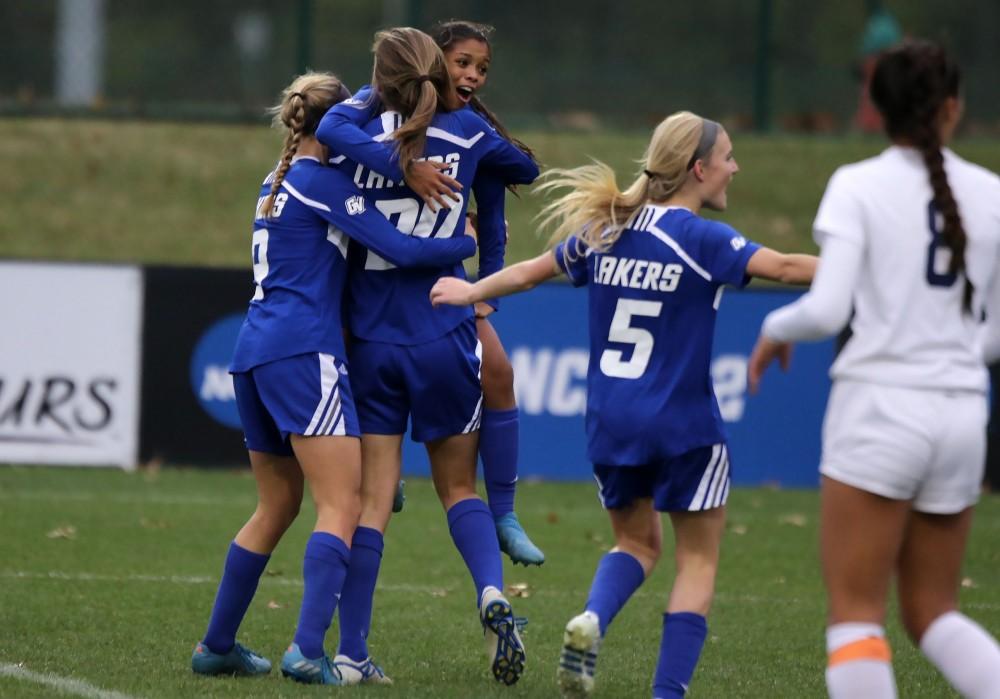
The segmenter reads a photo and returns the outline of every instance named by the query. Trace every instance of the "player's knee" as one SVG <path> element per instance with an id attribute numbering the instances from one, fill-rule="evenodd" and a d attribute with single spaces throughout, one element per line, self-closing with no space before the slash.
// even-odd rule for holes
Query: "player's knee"
<path id="1" fill-rule="evenodd" d="M 290 527 L 299 514 L 301 501 L 290 498 L 283 498 L 259 503 L 254 516 L 267 531 L 279 537 Z"/>
<path id="2" fill-rule="evenodd" d="M 938 600 L 914 598 L 907 599 L 900 597 L 900 619 L 908 635 L 915 643 L 919 644 L 922 637 L 933 621 L 949 611 L 953 611 L 957 606 L 956 601 L 952 599 L 946 599 Z"/>
<path id="3" fill-rule="evenodd" d="M 501 355 L 483 363 L 481 376 L 481 380 L 484 394 L 488 403 L 492 405 L 510 406 L 515 402 L 513 381 L 514 377 L 513 368 L 505 354 Z"/>

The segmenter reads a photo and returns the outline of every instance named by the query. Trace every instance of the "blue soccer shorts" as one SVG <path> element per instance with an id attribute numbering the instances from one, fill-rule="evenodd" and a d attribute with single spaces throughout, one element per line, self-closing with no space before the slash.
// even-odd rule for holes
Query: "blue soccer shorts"
<path id="1" fill-rule="evenodd" d="M 408 417 L 412 420 L 412 440 L 418 442 L 427 442 L 455 435 L 473 432 L 479 429 L 482 415 L 482 393 L 480 375 L 482 351 L 473 319 L 468 319 L 444 336 L 422 344 L 404 345 L 354 339 L 349 350 L 361 432 L 368 434 L 394 435 L 405 434 Z"/>
<path id="2" fill-rule="evenodd" d="M 709 510 L 725 505 L 729 493 L 730 481 L 728 450 L 725 442 L 695 449 L 658 463 L 633 466 L 616 466 L 594 465 L 593 472 L 599 488 L 599 498 L 605 509 L 625 509 L 638 499 L 652 498 L 656 510 L 660 512 L 693 511 Z"/>
<path id="3" fill-rule="evenodd" d="M 345 363 L 328 354 L 309 353 L 278 360 L 257 366 L 247 372 L 233 373 L 233 380 L 238 410 L 244 431 L 246 447 L 250 450 L 282 455 L 293 455 L 288 435 L 316 436 L 321 435 L 359 437 L 360 433 L 352 392 Z"/>

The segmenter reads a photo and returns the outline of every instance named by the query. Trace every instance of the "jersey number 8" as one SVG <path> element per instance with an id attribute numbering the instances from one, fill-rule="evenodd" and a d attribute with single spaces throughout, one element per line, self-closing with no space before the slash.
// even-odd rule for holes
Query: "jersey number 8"
<path id="1" fill-rule="evenodd" d="M 951 259 L 951 252 L 945 240 L 941 229 L 942 218 L 933 201 L 928 204 L 928 217 L 931 241 L 928 247 L 928 253 L 926 271 L 926 277 L 929 285 L 939 287 L 952 287 L 957 279 L 957 274 L 948 272 Z M 943 268 L 944 272 L 937 271 Z"/>

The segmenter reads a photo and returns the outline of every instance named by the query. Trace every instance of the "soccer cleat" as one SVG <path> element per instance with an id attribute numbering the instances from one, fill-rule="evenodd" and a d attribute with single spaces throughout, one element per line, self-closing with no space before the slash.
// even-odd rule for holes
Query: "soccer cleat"
<path id="1" fill-rule="evenodd" d="M 494 519 L 500 549 L 509 556 L 514 564 L 520 563 L 526 566 L 543 564 L 545 560 L 545 555 L 528 537 L 514 512 L 510 512 Z"/>
<path id="2" fill-rule="evenodd" d="M 560 655 L 557 677 L 559 688 L 564 699 L 582 699 L 591 695 L 594 687 L 594 672 L 601 639 L 598 615 L 588 611 L 576 616 L 568 622 L 564 634 L 564 645 Z"/>
<path id="3" fill-rule="evenodd" d="M 314 659 L 309 659 L 304 656 L 296 643 L 292 643 L 284 654 L 281 665 L 281 672 L 283 676 L 305 684 L 342 685 L 343 681 L 338 668 L 333 664 L 328 656 Z"/>
<path id="4" fill-rule="evenodd" d="M 397 484 L 397 488 L 394 497 L 392 507 L 392 512 L 395 513 L 402 511 L 405 503 L 405 495 L 404 491 L 405 481 L 400 479 Z"/>
<path id="5" fill-rule="evenodd" d="M 227 654 L 220 654 L 212 652 L 204 643 L 199 642 L 193 651 L 191 661 L 192 671 L 197 674 L 212 676 L 221 675 L 255 676 L 269 673 L 271 669 L 271 663 L 265 658 L 247 649 L 237 642 Z"/>
<path id="6" fill-rule="evenodd" d="M 337 655 L 333 661 L 333 665 L 340 672 L 342 685 L 372 684 L 391 685 L 392 681 L 378 665 L 374 664 L 370 656 L 362 661 L 358 662 L 345 655 Z"/>
<path id="7" fill-rule="evenodd" d="M 480 619 L 483 626 L 488 656 L 491 658 L 491 670 L 496 680 L 509 686 L 517 682 L 523 672 L 526 656 L 523 643 L 518 632 L 510 604 L 496 587 L 490 586 L 483 590 L 480 605 Z"/>

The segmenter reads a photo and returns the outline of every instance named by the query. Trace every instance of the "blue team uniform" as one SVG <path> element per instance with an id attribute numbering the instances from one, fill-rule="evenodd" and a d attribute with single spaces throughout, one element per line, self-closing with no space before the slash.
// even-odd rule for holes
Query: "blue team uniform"
<path id="1" fill-rule="evenodd" d="M 463 265 L 442 260 L 439 268 L 399 269 L 373 251 L 352 252 L 348 307 L 349 325 L 355 340 L 351 352 L 362 432 L 380 434 L 405 433 L 407 417 L 413 415 L 412 439 L 423 442 L 478 429 L 482 399 L 479 375 L 481 355 L 471 307 L 432 308 L 429 301 L 430 288 L 443 276 L 465 277 Z M 354 99 L 331 108 L 317 129 L 317 138 L 340 156 L 333 160 L 396 226 L 400 237 L 448 238 L 464 231 L 467 197 L 477 172 L 486 171 L 495 182 L 528 183 L 538 177 L 537 165 L 470 109 L 437 114 L 428 130 L 424 158 L 450 165 L 446 172 L 463 184 L 463 199 L 450 210 L 434 213 L 404 184 L 390 136 L 403 123 L 400 114 L 381 111 L 368 90 L 361 90 Z"/>
<path id="2" fill-rule="evenodd" d="M 237 402 L 249 449 L 289 455 L 288 435 L 360 435 L 345 360 L 341 310 L 348 273 L 348 236 L 398 265 L 454 264 L 476 252 L 474 240 L 465 235 L 426 241 L 400 235 L 375 206 L 342 174 L 310 157 L 295 158 L 276 196 L 271 216 L 263 219 L 260 209 L 271 188 L 273 173 L 262 184 L 254 226 L 252 251 L 255 291 L 240 331 L 230 369 L 234 376 Z"/>
<path id="3" fill-rule="evenodd" d="M 636 213 L 612 248 L 602 253 L 587 249 L 573 236 L 555 248 L 555 258 L 575 286 L 589 285 L 590 354 L 586 424 L 589 459 L 593 462 L 606 508 L 624 507 L 636 497 L 653 497 L 658 511 L 707 509 L 724 504 L 728 489 L 729 461 L 722 421 L 711 381 L 710 363 L 716 312 L 724 285 L 745 286 L 747 261 L 759 248 L 730 226 L 702 218 L 683 208 L 648 205 Z"/>

